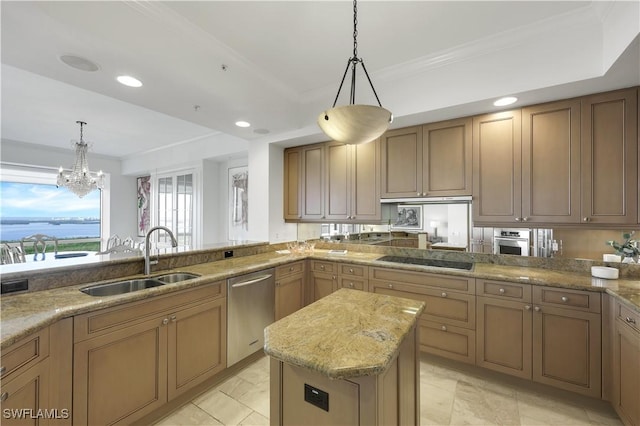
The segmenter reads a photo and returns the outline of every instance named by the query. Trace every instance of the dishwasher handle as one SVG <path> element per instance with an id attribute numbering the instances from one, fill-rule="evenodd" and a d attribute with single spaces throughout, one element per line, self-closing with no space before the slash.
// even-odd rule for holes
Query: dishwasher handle
<path id="1" fill-rule="evenodd" d="M 245 281 L 238 282 L 231 285 L 231 288 L 236 288 L 245 286 L 255 284 L 259 282 L 264 281 L 272 277 L 272 274 L 266 274 L 260 276 L 256 278 Z"/>

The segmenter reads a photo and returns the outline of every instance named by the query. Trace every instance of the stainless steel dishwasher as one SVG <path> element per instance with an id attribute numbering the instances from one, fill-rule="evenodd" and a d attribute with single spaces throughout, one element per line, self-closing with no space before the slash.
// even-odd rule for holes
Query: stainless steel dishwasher
<path id="1" fill-rule="evenodd" d="M 237 362 L 263 348 L 264 344 L 264 328 L 274 322 L 275 316 L 275 269 L 270 269 L 227 279 L 227 310 L 228 314 L 227 329 L 227 366 L 231 366 Z"/>

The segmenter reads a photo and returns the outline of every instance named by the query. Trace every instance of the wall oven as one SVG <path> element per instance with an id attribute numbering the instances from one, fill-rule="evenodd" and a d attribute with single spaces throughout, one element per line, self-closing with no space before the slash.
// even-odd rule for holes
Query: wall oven
<path id="1" fill-rule="evenodd" d="M 531 231 L 528 229 L 504 229 L 494 228 L 494 254 L 507 254 L 523 256 L 530 256 L 530 244 L 531 236 L 530 238 Z"/>

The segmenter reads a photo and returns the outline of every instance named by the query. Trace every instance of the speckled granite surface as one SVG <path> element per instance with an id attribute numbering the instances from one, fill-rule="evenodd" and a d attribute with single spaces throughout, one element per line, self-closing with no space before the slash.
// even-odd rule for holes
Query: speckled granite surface
<path id="1" fill-rule="evenodd" d="M 588 272 L 565 270 L 561 271 L 529 266 L 511 266 L 493 263 L 476 263 L 471 271 L 462 271 L 445 268 L 398 264 L 376 261 L 383 254 L 379 251 L 350 251 L 345 255 L 331 255 L 328 250 L 320 249 L 311 255 L 278 254 L 274 250 L 263 252 L 270 246 L 261 246 L 258 254 L 186 266 L 175 266 L 171 271 L 186 271 L 202 274 L 200 278 L 180 283 L 172 284 L 123 295 L 103 297 L 91 297 L 78 290 L 89 285 L 85 283 L 29 293 L 1 296 L 0 301 L 0 350 L 5 348 L 16 341 L 62 318 L 188 288 L 218 280 L 280 265 L 308 257 L 350 263 L 442 274 L 447 274 L 561 287 L 606 292 L 616 297 L 635 311 L 640 312 L 640 278 L 612 280 L 593 279 Z M 434 256 L 457 259 L 458 253 L 429 251 Z M 403 249 L 399 252 L 409 256 L 416 254 L 418 250 Z M 92 284 L 107 279 L 96 275 Z M 75 270 L 68 266 L 64 271 L 72 276 Z M 80 274 L 83 265 L 76 266 Z M 115 280 L 112 275 L 108 280 Z"/>
<path id="2" fill-rule="evenodd" d="M 350 378 L 380 374 L 386 370 L 397 354 L 401 343 L 414 327 L 424 307 L 424 302 L 348 289 L 341 289 L 276 322 L 265 329 L 265 352 L 278 360 L 309 369 L 322 375 L 336 379 Z"/>

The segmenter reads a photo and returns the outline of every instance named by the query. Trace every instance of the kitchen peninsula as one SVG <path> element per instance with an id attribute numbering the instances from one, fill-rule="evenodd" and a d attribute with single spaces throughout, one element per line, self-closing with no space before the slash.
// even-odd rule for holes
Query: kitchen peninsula
<path id="1" fill-rule="evenodd" d="M 424 308 L 423 302 L 347 289 L 341 289 L 265 328 L 265 352 L 271 356 L 271 425 L 350 424 L 386 425 L 419 423 L 419 344 L 417 332 L 418 319 Z"/>

